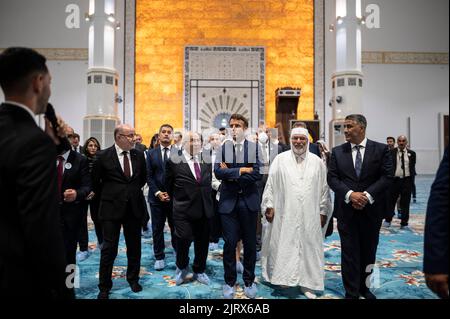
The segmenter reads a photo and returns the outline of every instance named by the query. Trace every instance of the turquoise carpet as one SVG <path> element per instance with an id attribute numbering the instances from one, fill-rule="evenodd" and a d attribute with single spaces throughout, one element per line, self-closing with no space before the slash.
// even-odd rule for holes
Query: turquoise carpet
<path id="1" fill-rule="evenodd" d="M 417 203 L 411 205 L 410 231 L 400 230 L 400 222 L 395 217 L 390 228 L 382 228 L 377 256 L 378 278 L 374 283 L 378 287 L 373 290 L 379 299 L 436 299 L 435 295 L 426 287 L 422 271 L 423 249 L 423 234 L 426 206 L 433 176 L 418 176 L 416 180 L 417 192 Z M 116 259 L 113 271 L 113 286 L 110 299 L 222 299 L 223 271 L 222 254 L 221 250 L 210 252 L 207 263 L 207 274 L 211 281 L 211 286 L 205 286 L 195 281 L 191 281 L 180 286 L 176 286 L 174 278 L 175 270 L 175 257 L 171 247 L 168 229 L 166 229 L 166 268 L 162 271 L 153 270 L 154 259 L 151 239 L 142 239 L 141 277 L 140 282 L 144 290 L 136 294 L 131 291 L 125 277 L 127 261 L 125 243 L 122 235 L 120 240 L 119 253 Z M 335 227 L 335 231 L 324 243 L 326 261 L 325 272 L 325 291 L 318 298 L 327 299 L 342 299 L 344 294 L 340 270 L 340 245 L 339 236 Z M 95 299 L 98 293 L 98 272 L 100 256 L 99 250 L 95 250 L 88 259 L 79 263 L 80 275 L 79 287 L 75 290 L 78 299 Z M 260 265 L 257 261 L 256 272 L 256 281 L 258 285 L 258 298 L 265 299 L 304 299 L 298 288 L 291 288 L 283 289 L 262 281 Z M 236 299 L 245 299 L 242 288 L 243 283 L 242 276 L 238 275 L 238 286 Z M 95 248 L 96 239 L 92 223 L 89 223 L 90 248 Z M 224 244 L 221 240 L 220 247 Z M 193 256 L 193 248 L 190 255 Z"/>

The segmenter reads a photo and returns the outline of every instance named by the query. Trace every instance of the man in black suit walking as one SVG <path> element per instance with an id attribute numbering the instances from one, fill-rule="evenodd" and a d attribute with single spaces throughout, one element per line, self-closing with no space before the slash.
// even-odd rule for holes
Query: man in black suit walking
<path id="1" fill-rule="evenodd" d="M 375 264 L 377 247 L 379 239 L 379 232 L 386 207 L 385 190 L 391 183 L 393 172 L 391 155 L 386 145 L 367 139 L 366 134 L 367 121 L 363 115 L 353 114 L 345 118 L 344 132 L 347 143 L 338 146 L 333 149 L 328 172 L 328 184 L 335 193 L 335 212 L 338 222 L 338 229 L 341 241 L 341 256 L 342 276 L 347 299 L 357 299 L 361 296 L 367 299 L 377 299 L 369 290 L 370 286 L 366 272 L 370 275 Z"/>
<path id="2" fill-rule="evenodd" d="M 47 69 L 45 57 L 33 50 L 25 48 L 7 48 L 0 56 L 0 85 L 4 93 L 6 102 L 0 106 L 0 202 L 2 206 L 0 221 L 0 297 L 52 298 L 59 299 L 69 296 L 65 281 L 65 252 L 60 223 L 57 183 L 55 164 L 57 140 L 46 118 L 46 134 L 36 124 L 34 116 L 45 112 L 50 94 L 51 77 Z M 61 124 L 61 134 L 65 127 Z"/>
<path id="3" fill-rule="evenodd" d="M 195 257 L 193 266 L 194 278 L 205 285 L 209 285 L 209 279 L 205 272 L 208 253 L 209 237 L 209 220 L 213 215 L 212 188 L 211 184 L 212 180 L 212 166 L 209 154 L 206 155 L 206 162 L 203 158 L 201 152 L 202 145 L 199 133 L 189 132 L 183 136 L 182 145 L 183 149 L 182 154 L 175 154 L 166 162 L 166 189 L 173 202 L 173 219 L 175 231 L 175 236 L 177 237 L 176 272 L 176 284 L 179 285 L 185 281 L 188 274 L 189 254 L 190 245 L 194 240 L 194 245 Z"/>
<path id="4" fill-rule="evenodd" d="M 406 147 L 408 143 L 406 136 L 401 135 L 397 139 L 397 143 L 398 147 L 390 150 L 393 161 L 394 175 L 394 181 L 389 192 L 389 214 L 386 218 L 384 226 L 389 227 L 391 224 L 392 219 L 395 213 L 395 206 L 400 196 L 399 218 L 401 219 L 401 229 L 408 229 L 409 213 L 410 204 L 414 177 L 416 173 L 415 167 L 416 163 L 416 153 Z"/>
<path id="5" fill-rule="evenodd" d="M 424 263 L 423 267 L 427 286 L 442 299 L 449 299 L 449 248 L 448 244 L 449 236 L 449 176 L 449 156 L 447 147 L 431 188 L 426 216 L 424 243 Z"/>
<path id="6" fill-rule="evenodd" d="M 59 197 L 59 202 L 61 206 L 61 214 L 67 265 L 76 265 L 76 254 L 78 238 L 81 229 L 83 214 L 83 204 L 92 187 L 91 182 L 91 178 L 88 170 L 88 166 L 86 158 L 76 151 L 70 150 L 57 156 L 57 177 Z"/>
<path id="7" fill-rule="evenodd" d="M 145 200 L 142 189 L 146 181 L 146 166 L 144 154 L 134 148 L 135 129 L 128 125 L 118 125 L 114 131 L 115 145 L 99 153 L 93 171 L 94 192 L 98 193 L 101 188 L 99 219 L 102 223 L 104 238 L 101 253 L 99 283 L 100 292 L 98 296 L 99 299 L 107 299 L 112 285 L 111 279 L 113 266 L 117 254 L 121 225 L 123 228 L 127 251 L 128 266 L 127 271 L 127 280 L 133 292 L 138 292 L 142 290 L 139 280 L 141 253 L 141 228 L 148 215 L 145 205 Z"/>

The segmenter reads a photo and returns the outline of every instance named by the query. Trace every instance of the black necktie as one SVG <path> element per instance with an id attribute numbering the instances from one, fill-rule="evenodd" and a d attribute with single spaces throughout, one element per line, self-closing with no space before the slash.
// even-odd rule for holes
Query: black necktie
<path id="1" fill-rule="evenodd" d="M 168 156 L 167 158 L 167 154 L 169 149 L 166 147 L 164 149 L 163 163 L 165 164 L 167 160 Z"/>
<path id="2" fill-rule="evenodd" d="M 131 174 L 130 163 L 127 155 L 128 153 L 127 151 L 123 151 L 122 153 L 124 157 L 124 175 L 128 178 L 132 177 L 131 176 Z"/>
<path id="3" fill-rule="evenodd" d="M 404 156 L 404 152 L 402 149 L 401 154 L 401 167 L 403 175 L 404 178 L 405 176 L 405 161 Z"/>

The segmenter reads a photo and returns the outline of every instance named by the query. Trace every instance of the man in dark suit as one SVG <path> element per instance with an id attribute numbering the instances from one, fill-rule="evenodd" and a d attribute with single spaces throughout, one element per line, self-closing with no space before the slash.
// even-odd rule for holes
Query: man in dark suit
<path id="1" fill-rule="evenodd" d="M 394 180 L 389 191 L 389 213 L 383 226 L 390 227 L 392 219 L 395 214 L 395 206 L 400 195 L 400 205 L 399 210 L 402 214 L 398 217 L 401 219 L 401 229 L 408 229 L 409 211 L 414 177 L 416 173 L 415 167 L 416 163 L 416 153 L 406 147 L 408 142 L 406 136 L 401 135 L 397 139 L 397 143 L 398 147 L 390 150 L 393 161 L 394 175 Z"/>
<path id="2" fill-rule="evenodd" d="M 178 149 L 171 145 L 173 131 L 173 127 L 168 124 L 163 124 L 159 130 L 159 146 L 148 151 L 147 160 L 147 182 L 149 187 L 148 198 L 151 209 L 152 230 L 153 242 L 153 247 L 155 258 L 155 262 L 154 266 L 155 270 L 162 270 L 165 266 L 165 252 L 164 229 L 166 218 L 170 228 L 172 246 L 176 251 L 176 238 L 174 231 L 172 213 L 172 201 L 166 189 L 165 172 L 165 166 L 168 159 L 174 154 L 178 154 Z"/>
<path id="3" fill-rule="evenodd" d="M 66 253 L 66 259 L 67 265 L 76 265 L 76 254 L 78 238 L 81 229 L 83 214 L 83 204 L 92 187 L 90 173 L 89 175 L 87 160 L 80 153 L 70 150 L 57 156 L 57 178 L 59 195 L 59 201 L 61 208 L 61 216 L 64 242 Z"/>
<path id="4" fill-rule="evenodd" d="M 256 144 L 245 140 L 244 133 L 248 126 L 248 120 L 240 114 L 233 114 L 230 118 L 229 123 L 232 133 L 233 141 L 226 141 L 222 147 L 221 158 L 216 159 L 215 172 L 217 179 L 222 180 L 219 203 L 219 213 L 221 217 L 223 231 L 224 245 L 223 259 L 225 274 L 225 284 L 223 288 L 223 294 L 225 298 L 233 298 L 235 293 L 235 284 L 237 279 L 235 254 L 238 241 L 242 238 L 244 247 L 244 268 L 243 277 L 245 286 L 244 291 L 245 295 L 252 299 L 256 297 L 257 290 L 254 280 L 255 276 L 254 272 L 256 260 L 256 219 L 260 210 L 260 198 L 257 187 L 256 182 L 261 179 L 260 169 L 261 165 L 259 157 L 260 152 Z"/>
<path id="5" fill-rule="evenodd" d="M 209 160 L 203 160 L 201 152 L 202 143 L 199 133 L 189 132 L 183 136 L 182 146 L 183 148 L 182 154 L 175 154 L 169 158 L 166 164 L 166 189 L 173 202 L 173 220 L 177 242 L 176 265 L 176 284 L 179 285 L 185 281 L 188 274 L 189 254 L 190 245 L 194 240 L 194 247 L 195 255 L 193 267 L 194 274 L 194 278 L 205 285 L 209 285 L 209 279 L 205 272 L 208 253 L 209 235 L 209 220 L 213 215 L 212 188 L 211 184 L 212 178 L 212 166 Z"/>
<path id="6" fill-rule="evenodd" d="M 262 201 L 262 197 L 266 183 L 268 178 L 269 170 L 271 164 L 277 155 L 283 152 L 283 148 L 280 144 L 276 144 L 271 141 L 267 133 L 269 129 L 261 128 L 258 134 L 258 144 L 261 151 L 260 157 L 262 166 L 261 167 L 261 172 L 262 178 L 256 182 L 260 198 L 260 202 Z M 262 216 L 258 215 L 257 222 L 257 240 L 256 244 L 257 254 L 257 260 L 261 259 L 260 258 L 260 253 L 262 246 L 261 237 L 262 239 L 262 230 L 261 217 Z"/>
<path id="7" fill-rule="evenodd" d="M 141 228 L 148 216 L 142 188 L 146 181 L 146 166 L 144 154 L 134 148 L 135 129 L 128 125 L 119 125 L 114 132 L 115 143 L 112 147 L 100 152 L 94 165 L 93 173 L 94 193 L 101 191 L 99 214 L 99 219 L 102 223 L 103 229 L 103 243 L 101 251 L 99 282 L 99 299 L 109 299 L 109 292 L 112 287 L 112 282 L 111 278 L 114 261 L 117 255 L 121 225 L 123 226 L 127 252 L 128 265 L 127 272 L 127 280 L 133 292 L 138 292 L 142 290 L 139 280 L 141 253 Z"/>
<path id="8" fill-rule="evenodd" d="M 341 261 L 343 282 L 346 293 L 345 297 L 349 299 L 357 299 L 361 296 L 367 299 L 377 299 L 369 290 L 370 285 L 366 273 L 370 275 L 375 264 L 377 247 L 379 239 L 379 232 L 384 212 L 386 208 L 385 190 L 390 185 L 393 173 L 391 156 L 387 145 L 368 140 L 365 135 L 367 124 L 364 115 L 355 114 L 345 117 L 344 133 L 347 143 L 338 146 L 333 149 L 328 172 L 328 184 L 335 193 L 335 210 L 341 242 Z"/>
<path id="9" fill-rule="evenodd" d="M 2 207 L 0 221 L 0 297 L 27 298 L 47 298 L 60 299 L 70 296 L 65 283 L 65 252 L 61 229 L 58 199 L 57 180 L 55 164 L 57 140 L 46 118 L 46 134 L 36 125 L 35 116 L 45 112 L 50 94 L 51 77 L 47 69 L 45 57 L 33 50 L 25 48 L 8 48 L 0 54 L 0 86 L 3 90 L 6 102 L 0 105 L 0 200 Z M 65 130 L 61 124 L 61 133 Z"/>
<path id="10" fill-rule="evenodd" d="M 449 299 L 449 247 L 448 245 L 449 239 L 449 162 L 448 147 L 447 147 L 431 188 L 428 204 L 426 216 L 424 246 L 424 265 L 423 265 L 427 286 L 442 299 Z"/>

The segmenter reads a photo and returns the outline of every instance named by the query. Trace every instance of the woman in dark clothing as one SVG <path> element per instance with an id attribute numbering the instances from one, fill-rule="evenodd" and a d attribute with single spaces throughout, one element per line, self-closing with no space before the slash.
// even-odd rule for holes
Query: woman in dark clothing
<path id="1" fill-rule="evenodd" d="M 97 246 L 100 250 L 103 242 L 102 226 L 98 219 L 98 213 L 100 194 L 94 194 L 92 191 L 87 197 L 85 203 L 83 222 L 79 238 L 80 253 L 79 254 L 79 262 L 85 259 L 89 256 L 88 245 L 88 236 L 87 217 L 88 207 L 90 212 L 91 218 L 94 223 L 97 240 Z M 91 137 L 84 142 L 83 150 L 83 154 L 88 160 L 89 173 L 92 174 L 92 171 L 96 157 L 97 152 L 100 151 L 100 144 L 95 137 Z"/>

